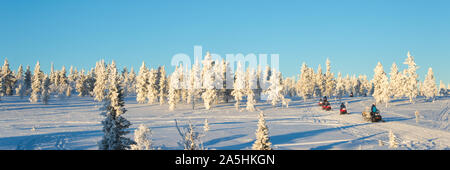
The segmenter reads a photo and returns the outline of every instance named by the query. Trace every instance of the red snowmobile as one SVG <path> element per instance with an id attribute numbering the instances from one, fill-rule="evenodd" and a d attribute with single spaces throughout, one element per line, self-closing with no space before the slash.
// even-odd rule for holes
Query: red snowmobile
<path id="1" fill-rule="evenodd" d="M 348 114 L 347 110 L 345 107 L 343 108 L 340 109 L 340 114 Z"/>
<path id="2" fill-rule="evenodd" d="M 340 107 L 340 114 L 347 114 L 348 113 L 345 105 L 344 104 L 343 102 Z"/>
<path id="3" fill-rule="evenodd" d="M 328 111 L 332 110 L 331 109 L 331 106 L 329 102 L 327 101 L 325 101 L 322 106 L 322 109 Z"/>

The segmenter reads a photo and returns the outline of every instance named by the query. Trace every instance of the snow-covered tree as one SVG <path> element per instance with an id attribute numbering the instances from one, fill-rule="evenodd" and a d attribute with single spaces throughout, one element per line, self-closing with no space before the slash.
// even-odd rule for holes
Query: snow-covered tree
<path id="1" fill-rule="evenodd" d="M 181 141 L 177 143 L 183 147 L 184 147 L 184 150 L 204 150 L 204 148 L 202 142 L 200 138 L 200 134 L 197 132 L 191 122 L 190 124 L 189 122 L 188 127 L 179 128 L 177 121 L 175 120 L 176 127 L 178 131 L 181 138 Z"/>
<path id="2" fill-rule="evenodd" d="M 158 69 L 159 71 L 160 78 L 159 81 L 159 94 L 158 94 L 160 105 L 164 104 L 166 100 L 166 96 L 168 85 L 166 74 L 165 67 L 163 66 Z"/>
<path id="3" fill-rule="evenodd" d="M 32 80 L 32 75 L 30 66 L 27 66 L 27 68 L 25 72 L 24 81 L 25 91 L 25 95 L 29 95 L 31 92 L 32 84 L 31 86 L 32 82 L 31 84 Z"/>
<path id="4" fill-rule="evenodd" d="M 24 95 L 25 97 L 26 92 L 25 85 L 24 77 L 23 75 L 24 73 L 22 65 L 20 65 L 18 69 L 18 71 L 16 75 L 17 83 L 15 91 L 17 96 L 20 96 L 21 100 L 22 99 Z"/>
<path id="5" fill-rule="evenodd" d="M 203 78 L 202 76 L 203 82 L 203 87 L 205 90 L 205 91 L 202 95 L 202 97 L 206 111 L 210 109 L 213 102 L 216 98 L 217 96 L 214 85 L 215 81 L 214 80 L 214 74 L 212 66 L 213 63 L 209 51 L 202 62 L 203 66 L 202 72 Z"/>
<path id="6" fill-rule="evenodd" d="M 315 76 L 315 80 L 314 95 L 316 97 L 320 97 L 324 94 L 325 88 L 325 77 L 322 73 L 322 68 L 320 64 L 318 66 L 317 72 Z"/>
<path id="7" fill-rule="evenodd" d="M 210 129 L 209 123 L 207 118 L 206 120 L 205 118 L 204 124 L 204 128 L 203 126 L 204 132 L 204 133 L 208 132 Z"/>
<path id="8" fill-rule="evenodd" d="M 140 124 L 138 128 L 135 130 L 134 135 L 134 142 L 135 140 L 136 144 L 131 145 L 131 150 L 152 150 L 152 138 L 151 140 L 152 134 L 152 133 L 149 127 L 148 129 L 145 125 L 141 124 Z"/>
<path id="9" fill-rule="evenodd" d="M 172 111 L 174 110 L 177 103 L 180 99 L 178 92 L 178 91 L 180 88 L 180 74 L 179 67 L 176 67 L 175 71 L 170 75 L 168 100 L 169 106 L 169 110 Z"/>
<path id="10" fill-rule="evenodd" d="M 372 79 L 374 86 L 374 92 L 373 96 L 375 99 L 377 104 L 378 103 L 385 103 L 387 107 L 387 105 L 389 101 L 389 84 L 388 79 L 381 63 L 379 61 L 378 64 L 374 70 L 375 74 L 374 75 L 373 81 Z"/>
<path id="11" fill-rule="evenodd" d="M 283 87 L 280 81 L 281 73 L 274 69 L 272 70 L 272 74 L 269 81 L 270 85 L 266 92 L 266 93 L 268 96 L 268 100 L 270 100 L 272 104 L 273 107 L 275 107 L 278 103 L 284 99 L 284 97 L 281 93 L 283 89 Z"/>
<path id="12" fill-rule="evenodd" d="M 51 83 L 49 76 L 45 75 L 44 76 L 42 83 L 42 90 L 41 90 L 42 92 L 41 99 L 43 103 L 44 104 L 48 104 L 48 101 L 50 97 L 50 81 Z"/>
<path id="13" fill-rule="evenodd" d="M 402 83 L 402 76 L 398 69 L 398 67 L 395 62 L 394 62 L 391 67 L 390 76 L 390 81 L 389 90 L 391 94 L 391 96 L 394 96 L 394 98 L 398 98 L 402 97 L 403 84 Z"/>
<path id="14" fill-rule="evenodd" d="M 148 75 L 148 80 L 147 89 L 147 94 L 148 104 L 153 104 L 158 97 L 158 89 L 157 85 L 158 81 L 157 76 L 157 71 L 153 69 L 151 69 Z"/>
<path id="15" fill-rule="evenodd" d="M 188 103 L 192 103 L 192 109 L 195 109 L 195 104 L 197 100 L 198 97 L 199 99 L 199 95 L 202 87 L 201 76 L 201 72 L 199 64 L 197 60 L 194 65 L 193 65 L 189 74 L 190 75 L 189 79 L 188 92 Z"/>
<path id="16" fill-rule="evenodd" d="M 405 93 L 406 96 L 410 99 L 410 103 L 413 103 L 418 94 L 418 76 L 416 72 L 418 68 L 414 60 L 414 57 L 408 51 L 407 58 L 404 63 L 404 64 L 408 65 L 408 67 L 405 71 L 406 81 L 404 85 Z"/>
<path id="17" fill-rule="evenodd" d="M 147 92 L 148 94 L 147 86 L 148 88 L 148 83 L 149 71 L 145 65 L 145 62 L 143 62 L 136 80 L 136 90 L 137 96 L 136 98 L 137 102 L 142 104 L 146 102 Z"/>
<path id="18" fill-rule="evenodd" d="M 399 143 L 398 144 L 397 138 L 391 129 L 389 132 L 389 148 L 397 148 Z"/>
<path id="19" fill-rule="evenodd" d="M 331 73 L 331 66 L 330 61 L 328 58 L 326 61 L 326 66 L 325 83 L 325 95 L 331 97 L 333 94 L 335 90 L 335 84 L 334 75 L 335 74 Z"/>
<path id="20" fill-rule="evenodd" d="M 442 96 L 446 96 L 448 93 L 448 89 L 450 89 L 450 87 L 448 88 L 445 87 L 445 85 L 441 79 L 439 89 L 439 94 Z"/>
<path id="21" fill-rule="evenodd" d="M 296 86 L 297 90 L 297 94 L 301 95 L 305 102 L 308 98 L 309 98 L 313 96 L 315 84 L 315 81 L 314 72 L 312 68 L 308 68 L 307 64 L 305 63 L 302 64 L 301 73 L 299 79 Z"/>
<path id="22" fill-rule="evenodd" d="M 252 112 L 256 110 L 255 107 L 256 102 L 255 97 L 255 91 L 257 84 L 257 82 L 256 73 L 254 69 L 249 70 L 248 72 L 247 70 L 247 81 L 246 86 L 247 104 L 246 108 L 247 110 Z"/>
<path id="23" fill-rule="evenodd" d="M 272 150 L 272 143 L 270 142 L 269 131 L 268 126 L 267 128 L 266 122 L 264 117 L 264 113 L 261 111 L 259 115 L 258 128 L 255 134 L 256 135 L 256 139 L 252 147 L 253 150 Z"/>
<path id="24" fill-rule="evenodd" d="M 432 68 L 430 67 L 428 71 L 427 75 L 424 81 L 422 89 L 425 96 L 426 97 L 434 101 L 435 97 L 437 93 L 436 81 L 434 75 Z"/>
<path id="25" fill-rule="evenodd" d="M 104 135 L 102 139 L 99 143 L 99 150 L 125 150 L 130 149 L 131 145 L 137 144 L 132 140 L 124 136 L 129 133 L 126 129 L 132 124 L 122 116 L 127 110 L 124 107 L 125 105 L 122 86 L 121 88 L 120 84 L 120 80 L 114 60 L 108 68 L 108 82 L 107 84 L 108 88 L 108 92 L 107 96 L 104 101 L 104 106 L 105 112 L 101 113 L 106 117 L 102 122 Z"/>
<path id="26" fill-rule="evenodd" d="M 339 101 L 341 101 L 343 94 L 344 96 L 345 88 L 344 79 L 343 79 L 341 74 L 339 71 L 338 76 L 336 83 L 335 95 L 339 98 Z"/>
<path id="27" fill-rule="evenodd" d="M 83 68 L 79 74 L 78 79 L 77 77 L 75 88 L 76 86 L 76 91 L 78 92 L 78 96 L 83 97 L 89 94 L 88 91 L 86 84 L 87 79 L 87 75 L 86 77 L 85 72 Z"/>
<path id="28" fill-rule="evenodd" d="M 96 64 L 95 70 L 96 78 L 95 84 L 93 92 L 94 92 L 94 100 L 101 102 L 102 101 L 106 98 L 107 92 L 107 78 L 108 78 L 105 61 L 103 60 L 99 61 Z"/>
<path id="29" fill-rule="evenodd" d="M 238 62 L 237 67 L 235 74 L 235 77 L 234 88 L 232 92 L 232 94 L 234 97 L 236 102 L 235 106 L 238 111 L 239 109 L 240 101 L 241 101 L 245 93 L 245 77 L 241 63 L 242 62 Z"/>
<path id="30" fill-rule="evenodd" d="M 9 66 L 9 63 L 7 59 L 5 59 L 4 62 L 4 64 L 2 68 L 0 76 L 3 77 L 0 79 L 2 79 L 0 83 L 2 84 L 2 89 L 0 89 L 0 95 L 9 96 L 13 95 L 13 91 L 15 86 L 16 79 L 13 72 L 11 70 Z"/>
<path id="31" fill-rule="evenodd" d="M 43 73 L 40 69 L 40 64 L 38 61 L 37 64 L 36 64 L 32 80 L 32 90 L 31 94 L 30 99 L 29 99 L 31 103 L 37 103 L 40 97 L 42 91 L 42 85 Z"/>

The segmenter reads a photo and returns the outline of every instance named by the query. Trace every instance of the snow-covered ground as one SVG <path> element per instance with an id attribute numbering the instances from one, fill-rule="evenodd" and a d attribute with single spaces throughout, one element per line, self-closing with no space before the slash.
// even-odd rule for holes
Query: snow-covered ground
<path id="1" fill-rule="evenodd" d="M 288 108 L 282 107 L 273 108 L 270 104 L 260 102 L 256 105 L 257 109 L 264 111 L 270 135 L 274 149 L 292 150 L 315 149 L 323 150 L 336 149 L 356 150 L 361 149 L 388 149 L 389 129 L 395 134 L 400 145 L 398 149 L 450 149 L 450 130 L 448 124 L 449 104 L 450 98 L 439 98 L 434 102 L 426 102 L 420 97 L 415 104 L 409 104 L 408 100 L 396 100 L 390 103 L 390 107 L 379 106 L 385 123 L 371 123 L 363 121 L 361 115 L 362 110 L 373 102 L 373 97 L 356 97 L 354 98 L 344 98 L 343 101 L 348 103 L 349 115 L 338 115 L 338 102 L 331 98 L 333 110 L 328 112 L 320 109 L 317 105 L 316 98 L 305 102 L 299 99 L 293 99 Z M 27 98 L 11 97 L 3 97 L 0 103 L 0 150 L 35 150 L 40 149 L 63 150 L 87 150 L 98 149 L 97 143 L 103 135 L 101 121 L 105 118 L 100 115 L 99 104 L 89 97 L 74 97 L 64 100 L 52 98 L 48 105 L 38 104 L 30 104 Z M 127 111 L 124 116 L 133 124 L 129 131 L 133 131 L 141 124 L 150 127 L 153 133 L 153 145 L 162 149 L 184 149 L 176 143 L 180 140 L 175 124 L 175 119 L 182 125 L 186 125 L 189 121 L 196 125 L 196 131 L 203 131 L 204 119 L 208 119 L 210 129 L 202 139 L 204 146 L 211 150 L 233 150 L 250 149 L 255 139 L 255 132 L 257 128 L 258 112 L 249 112 L 244 110 L 245 106 L 241 106 L 242 111 L 237 111 L 232 103 L 227 103 L 215 105 L 212 110 L 206 111 L 201 103 L 193 111 L 191 105 L 179 104 L 174 111 L 168 111 L 168 105 L 137 104 L 134 97 L 127 97 L 126 102 Z M 415 117 L 415 111 L 419 111 L 420 115 L 418 124 Z M 132 138 L 134 133 L 130 133 L 128 137 Z"/>

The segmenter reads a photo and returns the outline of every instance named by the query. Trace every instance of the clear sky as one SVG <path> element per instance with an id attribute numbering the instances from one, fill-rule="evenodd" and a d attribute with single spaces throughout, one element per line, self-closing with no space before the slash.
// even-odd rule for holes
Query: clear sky
<path id="1" fill-rule="evenodd" d="M 326 58 L 331 59 L 332 71 L 347 74 L 366 74 L 372 77 L 373 71 L 378 61 L 382 63 L 387 73 L 394 61 L 404 69 L 403 61 L 406 57 L 407 51 L 411 52 L 420 68 L 418 72 L 422 81 L 429 67 L 433 67 L 436 78 L 450 84 L 450 1 L 446 0 L 270 0 L 146 0 L 142 1 L 116 0 L 0 0 L 0 59 L 8 58 L 14 70 L 21 64 L 34 66 L 38 59 L 44 71 L 48 72 L 53 61 L 57 70 L 63 65 L 87 69 L 94 66 L 96 61 L 103 58 L 108 61 L 115 60 L 119 66 L 138 69 L 143 60 L 151 66 L 166 65 L 171 73 L 170 61 L 174 54 L 183 53 L 193 56 L 193 45 L 202 45 L 204 54 L 207 50 L 222 55 L 229 53 L 276 53 L 280 55 L 280 68 L 284 76 L 292 76 L 299 73 L 300 67 L 303 61 L 315 69 L 319 63 L 324 67 Z"/>

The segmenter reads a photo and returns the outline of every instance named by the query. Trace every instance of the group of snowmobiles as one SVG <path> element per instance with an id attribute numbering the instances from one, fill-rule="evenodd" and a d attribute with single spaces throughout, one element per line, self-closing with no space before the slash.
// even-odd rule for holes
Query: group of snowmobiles
<path id="1" fill-rule="evenodd" d="M 373 103 L 371 107 L 366 107 L 364 111 L 362 112 L 362 116 L 365 121 L 374 122 L 380 122 L 380 121 L 384 122 L 381 117 L 380 112 L 376 107 L 375 103 Z M 331 106 L 329 101 L 328 101 L 326 96 L 325 96 L 319 100 L 319 106 L 323 109 L 321 110 L 329 111 L 331 110 Z M 349 114 L 346 107 L 344 103 L 341 103 L 340 108 L 340 115 Z"/>

